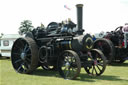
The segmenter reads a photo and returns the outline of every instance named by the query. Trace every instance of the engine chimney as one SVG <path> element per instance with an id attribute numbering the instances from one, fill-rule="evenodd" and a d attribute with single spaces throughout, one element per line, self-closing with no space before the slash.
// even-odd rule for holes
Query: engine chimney
<path id="1" fill-rule="evenodd" d="M 82 35 L 84 31 L 82 27 L 83 22 L 82 24 L 83 14 L 83 4 L 78 4 L 76 5 L 77 11 L 77 31 L 78 35 Z"/>

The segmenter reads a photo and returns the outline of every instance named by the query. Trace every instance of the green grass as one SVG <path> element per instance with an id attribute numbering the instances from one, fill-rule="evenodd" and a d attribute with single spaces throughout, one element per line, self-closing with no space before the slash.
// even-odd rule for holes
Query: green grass
<path id="1" fill-rule="evenodd" d="M 111 66 L 107 66 L 107 67 L 105 71 L 102 75 L 98 77 L 94 77 L 88 76 L 86 72 L 82 69 L 80 74 L 79 77 L 75 80 L 65 80 L 59 76 L 58 72 L 52 71 L 46 71 L 41 69 L 43 68 L 38 68 L 34 73 L 30 75 L 26 74 L 20 74 L 15 72 L 11 64 L 11 61 L 8 59 L 0 59 L 0 85 L 128 85 L 128 61 L 123 64 L 114 64 Z"/>

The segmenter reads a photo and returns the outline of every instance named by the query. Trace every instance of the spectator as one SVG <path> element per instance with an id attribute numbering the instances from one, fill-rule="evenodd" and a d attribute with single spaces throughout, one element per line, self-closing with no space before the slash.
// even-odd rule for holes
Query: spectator
<path id="1" fill-rule="evenodd" d="M 126 49 L 128 45 L 128 23 L 125 23 L 125 26 L 123 27 L 124 35 L 124 43 Z"/>
<path id="2" fill-rule="evenodd" d="M 128 32 L 128 23 L 125 23 L 125 27 L 124 25 L 123 30 L 125 32 Z"/>

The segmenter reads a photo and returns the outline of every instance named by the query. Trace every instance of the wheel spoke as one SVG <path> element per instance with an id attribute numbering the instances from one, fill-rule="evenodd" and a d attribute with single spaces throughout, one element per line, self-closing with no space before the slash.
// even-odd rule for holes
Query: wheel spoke
<path id="1" fill-rule="evenodd" d="M 29 46 L 27 50 L 26 48 L 26 53 L 30 50 Z"/>
<path id="2" fill-rule="evenodd" d="M 23 63 L 18 67 L 17 71 L 19 72 L 22 67 Z"/>
<path id="3" fill-rule="evenodd" d="M 18 53 L 14 53 L 12 54 L 20 56 L 20 54 Z"/>
<path id="4" fill-rule="evenodd" d="M 29 62 L 24 62 L 25 69 L 29 69 L 30 67 L 31 66 L 27 63 Z"/>
<path id="5" fill-rule="evenodd" d="M 69 61 L 69 53 L 66 53 L 65 56 L 66 61 L 70 62 Z"/>
<path id="6" fill-rule="evenodd" d="M 27 43 L 24 47 L 24 48 L 23 52 L 26 53 L 30 50 L 30 48 Z"/>
<path id="7" fill-rule="evenodd" d="M 97 63 L 98 65 L 103 67 L 105 65 L 102 63 Z"/>
<path id="8" fill-rule="evenodd" d="M 22 59 L 19 59 L 14 62 L 15 63 L 17 63 L 22 61 Z"/>
<path id="9" fill-rule="evenodd" d="M 97 76 L 98 74 L 98 73 L 94 65 L 93 67 L 96 73 Z"/>
<path id="10" fill-rule="evenodd" d="M 66 71 L 65 77 L 67 78 L 70 72 L 70 69 L 68 67 L 67 73 Z"/>
<path id="11" fill-rule="evenodd" d="M 100 72 L 101 71 L 102 71 L 98 65 L 96 65 Z"/>
<path id="12" fill-rule="evenodd" d="M 26 62 L 27 60 L 30 64 L 31 62 L 31 58 L 30 60 L 27 56 L 26 58 Z"/>
<path id="13" fill-rule="evenodd" d="M 27 44 L 25 45 L 24 46 L 23 52 L 25 53 L 27 48 Z"/>
<path id="14" fill-rule="evenodd" d="M 92 73 L 91 73 L 93 76 L 94 72 L 94 67 L 92 65 L 92 68 L 89 68 L 89 72 L 92 71 Z"/>
<path id="15" fill-rule="evenodd" d="M 72 68 L 73 75 L 75 73 L 74 68 Z"/>

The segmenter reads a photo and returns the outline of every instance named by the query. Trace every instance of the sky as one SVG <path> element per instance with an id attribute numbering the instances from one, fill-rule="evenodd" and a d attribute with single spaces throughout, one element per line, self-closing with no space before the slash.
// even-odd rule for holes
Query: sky
<path id="1" fill-rule="evenodd" d="M 31 20 L 34 27 L 40 26 L 41 23 L 43 23 L 46 27 L 51 21 L 60 22 L 69 18 L 71 18 L 72 21 L 76 23 L 77 22 L 76 15 L 76 4 L 83 4 L 83 28 L 85 31 L 85 33 L 98 33 L 102 31 L 106 32 L 107 31 L 111 31 L 115 29 L 115 28 L 119 26 L 123 26 L 126 23 L 128 23 L 128 0 L 0 0 L 0 33 L 9 34 L 17 34 L 18 32 L 18 28 L 20 27 L 20 23 L 24 20 Z M 64 8 L 64 5 L 67 5 L 71 10 Z"/>

